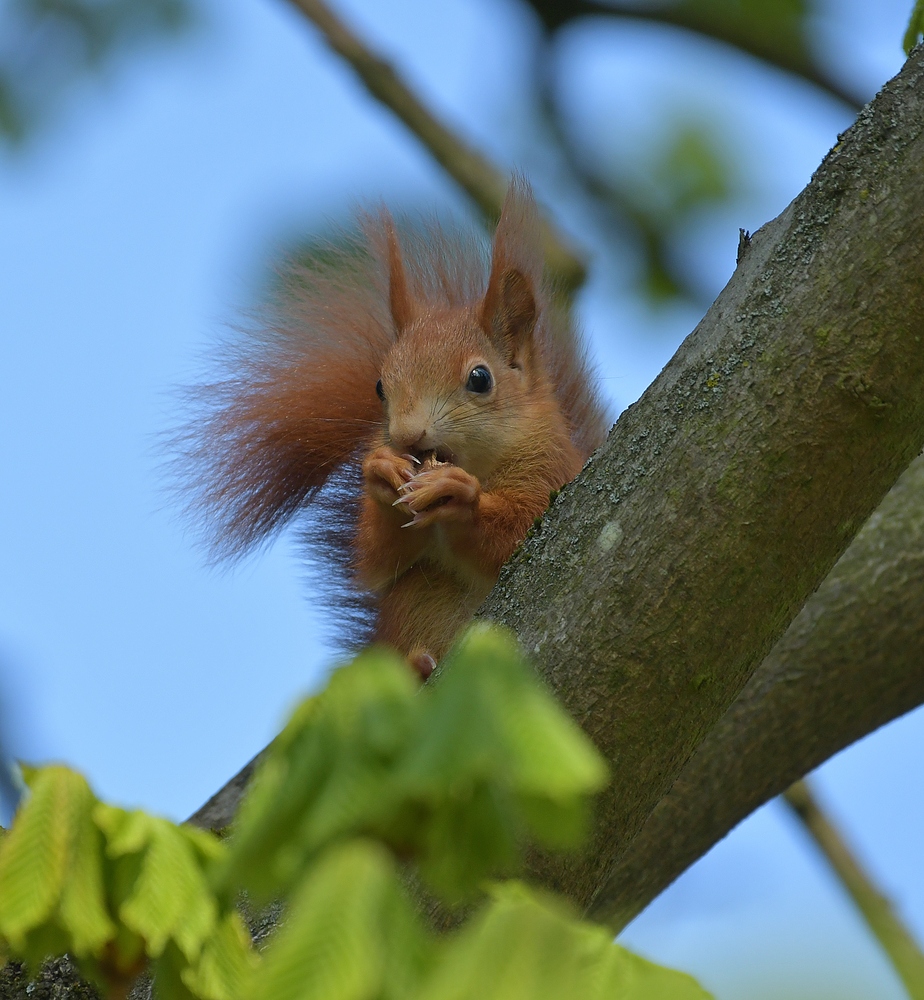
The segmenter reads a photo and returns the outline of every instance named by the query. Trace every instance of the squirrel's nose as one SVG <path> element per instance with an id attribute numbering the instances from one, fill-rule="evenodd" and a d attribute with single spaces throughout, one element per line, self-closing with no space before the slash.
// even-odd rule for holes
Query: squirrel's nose
<path id="1" fill-rule="evenodd" d="M 430 428 L 411 427 L 398 425 L 389 429 L 389 434 L 392 445 L 399 451 L 419 452 L 436 450 L 437 444 L 433 438 Z"/>

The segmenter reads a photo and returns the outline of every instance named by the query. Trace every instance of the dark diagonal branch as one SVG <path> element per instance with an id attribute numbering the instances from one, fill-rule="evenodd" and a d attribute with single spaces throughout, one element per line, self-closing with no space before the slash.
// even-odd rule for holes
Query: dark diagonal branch
<path id="1" fill-rule="evenodd" d="M 497 221 L 509 178 L 444 124 L 411 89 L 391 64 L 374 52 L 320 0 L 289 0 L 320 30 L 329 46 L 351 66 L 371 95 L 395 114 L 421 142 L 434 158 L 471 198 L 492 225 Z M 585 267 L 548 220 L 542 220 L 542 238 L 547 265 L 558 287 L 565 293 L 573 293 L 584 281 Z"/>
<path id="2" fill-rule="evenodd" d="M 762 16 L 758 5 L 726 4 L 677 1 L 665 4 L 650 5 L 614 0 L 525 0 L 536 12 L 550 35 L 576 20 L 590 17 L 651 22 L 680 28 L 729 45 L 769 65 L 800 77 L 858 111 L 863 102 L 863 97 L 832 75 L 813 55 L 805 37 L 803 24 L 787 22 L 785 14 L 778 18 Z"/>

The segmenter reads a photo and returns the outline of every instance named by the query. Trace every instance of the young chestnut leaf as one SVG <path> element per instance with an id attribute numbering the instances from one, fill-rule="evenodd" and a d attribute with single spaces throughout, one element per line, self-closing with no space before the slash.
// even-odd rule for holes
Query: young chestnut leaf
<path id="1" fill-rule="evenodd" d="M 259 769 L 240 814 L 220 882 L 225 893 L 243 885 L 259 900 L 284 895 L 320 852 L 340 840 L 356 835 L 378 837 L 402 857 L 414 856 L 429 884 L 449 901 L 473 896 L 483 878 L 515 870 L 523 842 L 531 838 L 553 847 L 576 845 L 585 830 L 590 796 L 607 781 L 606 767 L 595 748 L 540 684 L 509 632 L 480 624 L 463 637 L 437 681 L 420 690 L 404 660 L 383 649 L 371 649 L 334 673 L 326 689 L 300 706 Z"/>
<path id="2" fill-rule="evenodd" d="M 35 971 L 45 959 L 69 953 L 83 974 L 110 996 L 123 996 L 150 958 L 174 970 L 176 989 L 162 993 L 163 1000 L 189 1000 L 188 979 L 200 1000 L 239 1000 L 237 985 L 250 959 L 249 939 L 236 914 L 222 914 L 209 882 L 211 869 L 226 850 L 213 835 L 138 812 L 128 812 L 99 802 L 82 776 L 60 765 L 24 771 L 31 792 L 22 802 L 10 832 L 0 840 L 0 950 L 5 958 L 20 959 Z"/>
<path id="3" fill-rule="evenodd" d="M 60 765 L 38 769 L 25 769 L 25 779 L 31 791 L 21 804 L 9 834 L 0 843 L 0 933 L 14 955 L 34 967 L 49 954 L 69 951 L 79 958 L 98 955 L 116 928 L 107 910 L 102 873 L 102 839 L 91 818 L 96 799 L 82 776 Z"/>
<path id="4" fill-rule="evenodd" d="M 407 1000 L 416 996 L 417 986 L 432 960 L 432 944 L 406 894 L 391 856 L 381 845 L 359 839 L 331 848 L 320 857 L 295 891 L 287 918 L 246 988 L 248 1000 Z"/>
<path id="5" fill-rule="evenodd" d="M 690 976 L 652 964 L 613 943 L 609 929 L 579 920 L 561 899 L 529 889 L 521 883 L 509 882 L 492 886 L 490 902 L 472 918 L 448 946 L 414 1000 L 572 1000 L 578 996 L 582 1000 L 710 1000 L 710 996 Z"/>
<path id="6" fill-rule="evenodd" d="M 317 853 L 341 839 L 388 824 L 403 801 L 392 780 L 397 762 L 408 750 L 414 714 L 418 711 L 417 684 L 406 664 L 395 653 L 373 648 L 333 674 L 325 690 L 301 703 L 258 769 L 236 821 L 229 857 L 219 876 L 218 885 L 231 896 L 242 886 L 259 902 L 285 896 Z"/>

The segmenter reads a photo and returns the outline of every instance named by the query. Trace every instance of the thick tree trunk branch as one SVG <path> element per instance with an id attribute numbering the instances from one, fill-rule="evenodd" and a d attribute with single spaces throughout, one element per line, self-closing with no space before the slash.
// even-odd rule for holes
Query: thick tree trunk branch
<path id="1" fill-rule="evenodd" d="M 601 805 L 592 851 L 580 860 L 535 859 L 534 874 L 589 906 L 620 857 L 695 750 L 924 442 L 924 50 L 919 49 L 826 158 L 809 185 L 783 214 L 756 234 L 733 279 L 640 402 L 624 413 L 607 442 L 507 566 L 483 612 L 513 627 L 555 691 L 612 762 L 614 780 Z M 843 744 L 822 732 L 818 737 L 822 759 Z M 844 696 L 864 699 L 864 685 Z"/>
<path id="2" fill-rule="evenodd" d="M 668 885 L 753 810 L 787 788 L 791 782 L 859 738 L 924 701 L 924 474 L 924 455 L 913 462 L 747 684 L 743 692 L 710 733 L 615 866 L 594 900 L 595 912 L 621 928 Z"/>

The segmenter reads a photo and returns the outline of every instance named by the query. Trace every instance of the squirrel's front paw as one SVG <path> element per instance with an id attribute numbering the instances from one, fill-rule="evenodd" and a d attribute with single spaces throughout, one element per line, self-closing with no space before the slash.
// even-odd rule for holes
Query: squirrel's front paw
<path id="1" fill-rule="evenodd" d="M 425 527 L 437 521 L 468 521 L 472 519 L 481 488 L 478 479 L 456 465 L 442 464 L 437 467 L 420 472 L 398 488 L 399 498 L 393 502 L 406 508 L 415 516 L 402 527 Z"/>
<path id="2" fill-rule="evenodd" d="M 415 468 L 420 465 L 419 460 L 410 455 L 400 455 L 387 446 L 380 446 L 366 456 L 362 468 L 367 493 L 378 503 L 388 506 L 393 505 L 399 495 L 399 489 L 413 479 Z"/>

